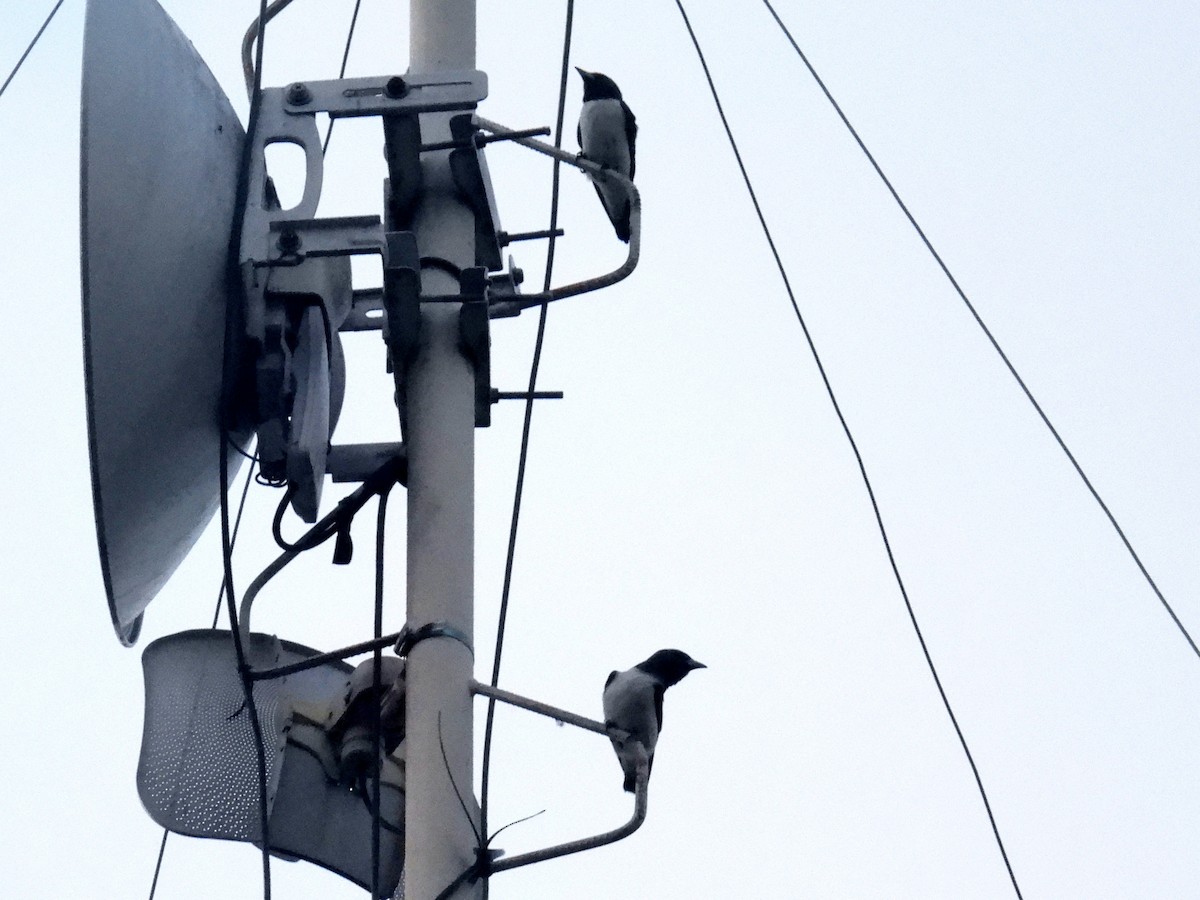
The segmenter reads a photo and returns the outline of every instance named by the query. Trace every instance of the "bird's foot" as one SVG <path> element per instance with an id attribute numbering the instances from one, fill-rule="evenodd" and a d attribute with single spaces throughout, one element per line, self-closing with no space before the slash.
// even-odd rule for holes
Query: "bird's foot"
<path id="1" fill-rule="evenodd" d="M 610 739 L 616 743 L 623 745 L 629 740 L 631 736 L 629 732 L 616 726 L 614 722 L 609 721 L 605 723 L 605 730 Z"/>

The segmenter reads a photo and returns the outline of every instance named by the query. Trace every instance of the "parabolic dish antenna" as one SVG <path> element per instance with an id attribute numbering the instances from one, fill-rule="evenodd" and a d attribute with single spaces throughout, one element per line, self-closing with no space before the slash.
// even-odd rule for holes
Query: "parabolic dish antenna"
<path id="1" fill-rule="evenodd" d="M 90 0 L 87 8 L 83 60 L 81 132 L 81 236 L 84 348 L 91 476 L 101 564 L 113 626 L 126 646 L 137 641 L 143 612 L 199 537 L 219 503 L 219 405 L 226 298 L 225 271 L 243 129 L 219 85 L 185 36 L 154 0 Z M 231 480 L 242 457 L 235 450 L 229 459 Z"/>

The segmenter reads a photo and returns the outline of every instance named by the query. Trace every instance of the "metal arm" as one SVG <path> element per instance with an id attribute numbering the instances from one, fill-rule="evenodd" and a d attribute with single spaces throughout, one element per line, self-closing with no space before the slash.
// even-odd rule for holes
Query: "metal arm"
<path id="1" fill-rule="evenodd" d="M 565 722 L 590 731 L 609 736 L 610 732 L 602 723 L 541 702 L 473 680 L 471 686 L 472 692 L 552 718 L 560 722 Z"/>
<path id="2" fill-rule="evenodd" d="M 649 761 L 641 744 L 636 742 L 635 746 L 639 753 L 636 774 L 635 808 L 632 818 L 619 828 L 591 837 L 568 842 L 547 848 L 494 861 L 490 868 L 491 872 L 504 871 L 595 848 L 614 842 L 629 836 L 640 827 L 646 818 L 648 798 Z"/>
<path id="3" fill-rule="evenodd" d="M 619 282 L 632 273 L 638 262 L 640 253 L 640 220 L 641 206 L 640 195 L 631 180 L 614 171 L 601 166 L 576 154 L 572 154 L 533 138 L 521 137 L 518 132 L 476 115 L 473 120 L 476 126 L 572 166 L 598 179 L 615 181 L 627 192 L 630 203 L 630 238 L 627 259 L 619 268 L 605 275 L 555 288 L 541 293 L 523 295 L 518 299 L 493 304 L 490 315 L 496 317 L 515 315 L 525 308 L 597 290 Z"/>
<path id="4" fill-rule="evenodd" d="M 625 824 L 609 832 L 494 861 L 490 866 L 490 872 L 499 872 L 591 849 L 615 842 L 630 835 L 640 827 L 646 818 L 648 802 L 649 759 L 642 744 L 634 743 L 637 756 L 635 796 L 635 806 L 632 818 Z M 625 734 L 618 730 L 611 730 L 602 723 L 519 695 L 472 680 L 471 686 L 472 692 L 607 736 Z"/>

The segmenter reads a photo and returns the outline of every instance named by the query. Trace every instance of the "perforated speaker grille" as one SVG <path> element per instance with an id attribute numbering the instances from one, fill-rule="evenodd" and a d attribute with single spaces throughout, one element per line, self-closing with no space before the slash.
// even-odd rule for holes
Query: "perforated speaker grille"
<path id="1" fill-rule="evenodd" d="M 259 780 L 254 736 L 244 702 L 233 646 L 228 632 L 201 631 L 172 636 L 149 645 L 143 657 L 146 691 L 146 711 L 138 783 L 144 805 L 158 823 L 182 834 L 250 841 L 259 839 Z M 300 685 L 266 681 L 255 686 L 255 700 L 266 747 L 268 786 L 274 786 L 286 713 L 280 714 L 279 691 Z M 254 634 L 248 650 L 256 668 L 276 665 L 282 657 L 291 662 L 304 656 L 285 653 L 278 639 Z M 328 694 L 335 697 L 340 685 L 327 680 Z"/>
<path id="2" fill-rule="evenodd" d="M 227 631 L 197 630 L 161 638 L 147 647 L 143 655 L 146 696 L 144 733 L 137 777 L 140 798 L 153 820 L 170 831 L 193 836 L 261 843 L 259 778 L 254 738 L 243 697 L 231 636 Z M 270 848 L 278 855 L 312 861 L 366 887 L 371 883 L 371 814 L 362 794 L 338 783 L 313 747 L 297 740 L 297 732 L 324 736 L 322 728 L 293 722 L 294 707 L 334 709 L 346 698 L 351 667 L 334 661 L 283 678 L 256 682 L 254 694 L 266 751 Z M 402 770 L 392 762 L 381 795 L 381 811 L 389 828 L 382 833 L 381 884 L 390 894 L 402 875 L 404 794 L 400 785 Z M 247 653 L 252 668 L 260 670 L 312 658 L 317 651 L 266 635 L 252 634 Z"/>

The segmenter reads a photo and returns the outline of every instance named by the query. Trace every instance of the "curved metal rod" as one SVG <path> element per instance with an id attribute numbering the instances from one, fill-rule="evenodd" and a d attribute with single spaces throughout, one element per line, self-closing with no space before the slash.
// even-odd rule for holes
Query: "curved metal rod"
<path id="1" fill-rule="evenodd" d="M 263 570 L 247 589 L 240 604 L 238 618 L 238 626 L 244 646 L 249 646 L 250 634 L 250 616 L 254 600 L 263 587 L 303 551 L 298 547 L 296 549 L 285 551 Z"/>
<path id="2" fill-rule="evenodd" d="M 573 154 L 532 138 L 517 136 L 518 132 L 476 115 L 472 121 L 478 127 L 577 168 L 596 179 L 614 181 L 626 191 L 630 204 L 630 224 L 631 232 L 627 258 L 619 268 L 607 274 L 535 294 L 523 295 L 518 299 L 494 303 L 490 311 L 493 317 L 514 315 L 527 308 L 560 299 L 598 290 L 624 280 L 636 267 L 640 254 L 640 225 L 641 205 L 640 194 L 630 179 L 612 170 L 603 167 L 577 154 Z"/>
<path id="3" fill-rule="evenodd" d="M 241 50 L 243 71 L 248 96 L 252 97 L 254 89 L 255 73 L 252 52 L 259 28 L 259 17 L 255 16 L 243 38 Z M 265 21 L 268 22 L 290 4 L 293 0 L 276 0 L 266 10 Z"/>
<path id="4" fill-rule="evenodd" d="M 647 815 L 648 796 L 649 760 L 641 743 L 634 744 L 639 753 L 636 774 L 635 808 L 632 818 L 622 826 L 606 833 L 553 846 L 548 848 L 494 861 L 489 867 L 491 873 L 500 872 L 599 847 L 628 837 L 642 825 Z"/>
<path id="5" fill-rule="evenodd" d="M 648 798 L 649 759 L 642 744 L 635 743 L 637 758 L 634 814 L 630 821 L 612 831 L 492 862 L 488 872 L 503 871 L 602 846 L 627 837 L 639 828 L 646 818 Z M 473 680 L 471 684 L 472 692 L 503 702 L 591 731 L 608 736 L 627 736 L 626 732 L 608 729 L 603 723 Z"/>

